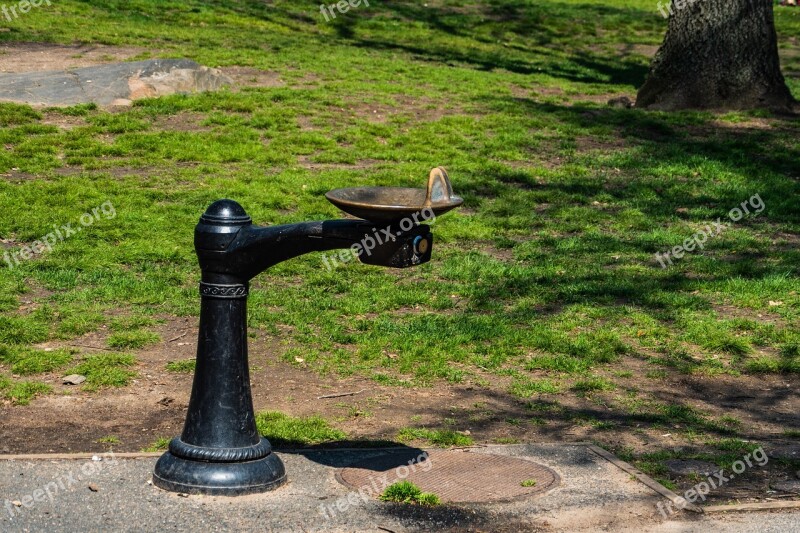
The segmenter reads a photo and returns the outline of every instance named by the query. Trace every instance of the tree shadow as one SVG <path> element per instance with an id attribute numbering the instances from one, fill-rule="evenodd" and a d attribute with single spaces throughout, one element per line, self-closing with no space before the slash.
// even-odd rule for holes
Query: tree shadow
<path id="1" fill-rule="evenodd" d="M 434 38 L 426 41 L 408 37 L 402 32 L 392 33 L 371 31 L 370 18 L 360 17 L 341 17 L 333 22 L 339 37 L 361 48 L 401 51 L 408 53 L 420 60 L 451 65 L 462 65 L 484 71 L 500 69 L 520 74 L 541 74 L 576 82 L 638 85 L 643 81 L 649 67 L 640 60 L 622 55 L 610 58 L 585 46 L 579 54 L 564 53 L 564 40 L 572 35 L 569 26 L 553 25 L 554 19 L 562 17 L 564 21 L 575 20 L 601 20 L 605 17 L 628 18 L 645 18 L 647 14 L 640 11 L 588 4 L 549 6 L 495 2 L 473 6 L 469 9 L 399 2 L 371 8 L 371 17 L 386 17 L 422 25 L 427 30 L 457 38 L 453 43 Z"/>
<path id="2" fill-rule="evenodd" d="M 564 105 L 538 102 L 530 98 L 496 96 L 488 99 L 487 106 L 526 119 L 533 116 L 550 115 L 565 125 L 589 130 L 609 128 L 637 150 L 622 164 L 643 174 L 653 171 L 655 167 L 716 161 L 724 168 L 740 173 L 747 172 L 752 191 L 771 201 L 767 216 L 774 223 L 800 223 L 800 208 L 791 199 L 800 194 L 800 182 L 797 175 L 800 170 L 800 144 L 786 142 L 786 137 L 795 135 L 800 125 L 799 117 L 772 117 L 779 119 L 778 125 L 768 129 L 753 127 L 715 124 L 713 115 L 693 115 L 650 112 L 633 109 L 600 108 L 588 104 Z M 687 197 L 681 189 L 672 189 L 668 183 L 652 183 L 645 186 L 653 188 L 658 195 L 651 200 L 637 203 L 638 207 L 656 219 L 674 216 L 676 208 L 719 206 L 723 209 L 736 207 L 743 200 L 736 189 Z M 619 200 L 632 200 L 642 195 L 641 185 L 611 188 L 601 181 L 555 186 L 567 193 L 577 192 L 589 195 L 609 194 Z M 525 180 L 527 175 L 521 171 L 518 179 Z M 539 185 L 543 190 L 553 186 Z"/>

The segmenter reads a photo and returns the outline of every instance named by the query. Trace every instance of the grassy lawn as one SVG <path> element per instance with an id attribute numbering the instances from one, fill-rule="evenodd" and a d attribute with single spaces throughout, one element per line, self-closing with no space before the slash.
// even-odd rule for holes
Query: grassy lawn
<path id="1" fill-rule="evenodd" d="M 213 67 L 237 66 L 279 74 L 280 82 L 207 94 L 138 101 L 131 108 L 106 111 L 88 105 L 52 110 L 0 103 L 0 239 L 12 253 L 100 206 L 113 206 L 49 251 L 0 272 L 0 398 L 23 404 L 49 389 L 35 378 L 44 372 L 85 373 L 89 391 L 127 384 L 135 375 L 135 352 L 161 341 L 156 327 L 170 317 L 198 316 L 198 271 L 192 245 L 192 228 L 209 203 L 224 196 L 239 201 L 258 224 L 276 224 L 342 216 L 322 195 L 336 187 L 365 185 L 422 186 L 431 167 L 445 166 L 466 205 L 436 221 L 434 261 L 413 270 L 393 271 L 351 263 L 329 272 L 316 254 L 280 264 L 256 280 L 250 298 L 250 327 L 271 339 L 285 364 L 306 366 L 329 376 L 364 376 L 384 385 L 420 389 L 447 382 L 493 388 L 496 378 L 508 384 L 501 390 L 529 406 L 531 421 L 543 420 L 565 396 L 599 401 L 622 418 L 714 443 L 748 434 L 737 420 L 711 415 L 678 399 L 669 403 L 640 392 L 635 381 L 658 382 L 676 376 L 724 376 L 735 379 L 781 374 L 796 384 L 800 366 L 800 126 L 797 121 L 758 113 L 657 113 L 608 107 L 609 97 L 634 94 L 667 27 L 651 0 L 567 0 L 372 2 L 326 24 L 315 1 L 95 1 L 60 0 L 17 19 L 0 37 L 1 42 L 91 43 L 142 48 L 137 57 L 187 57 Z M 794 94 L 800 98 L 800 9 L 776 8 L 784 70 Z M 41 342 L 71 340 L 99 330 L 109 331 L 106 354 L 36 351 Z M 655 254 L 670 251 L 718 219 L 732 223 L 698 249 L 662 268 Z M 401 438 L 464 443 L 445 429 L 403 428 Z M 729 211 L 758 197 L 764 209 L 730 222 Z M 723 458 L 750 445 L 726 443 L 713 447 Z M 606 430 L 615 423 L 584 417 L 577 422 Z M 631 454 L 643 466 L 663 457 Z M 191 371 L 191 363 L 181 362 L 169 370 Z"/>

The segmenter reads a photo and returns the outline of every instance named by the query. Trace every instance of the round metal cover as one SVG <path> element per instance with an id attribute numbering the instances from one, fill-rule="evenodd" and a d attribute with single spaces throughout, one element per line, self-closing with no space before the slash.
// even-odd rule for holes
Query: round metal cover
<path id="1" fill-rule="evenodd" d="M 351 489 L 364 492 L 377 498 L 388 485 L 405 479 L 415 484 L 424 492 L 434 493 L 445 503 L 474 503 L 515 500 L 541 494 L 557 486 L 560 481 L 559 476 L 549 468 L 525 459 L 500 455 L 477 453 L 461 450 L 436 450 L 425 453 L 419 450 L 389 452 L 359 462 L 342 469 L 337 474 L 337 480 Z"/>

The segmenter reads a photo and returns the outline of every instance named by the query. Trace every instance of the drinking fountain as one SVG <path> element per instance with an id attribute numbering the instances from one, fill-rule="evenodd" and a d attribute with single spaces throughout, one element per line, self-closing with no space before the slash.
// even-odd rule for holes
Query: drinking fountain
<path id="1" fill-rule="evenodd" d="M 362 263 L 394 268 L 412 267 L 429 261 L 432 253 L 432 232 L 424 222 L 462 205 L 463 200 L 454 195 L 447 172 L 439 166 L 430 172 L 427 188 L 363 187 L 333 190 L 326 194 L 329 201 L 357 219 L 318 221 L 266 227 L 256 226 L 239 203 L 226 199 L 214 202 L 201 217 L 195 229 L 194 243 L 201 270 L 200 292 L 201 304 L 196 366 L 191 396 L 183 432 L 173 440 L 154 468 L 153 483 L 163 489 L 179 493 L 233 496 L 263 492 L 276 488 L 287 480 L 284 465 L 274 453 L 268 440 L 260 436 L 256 427 L 249 373 L 247 345 L 247 301 L 250 280 L 271 266 L 306 253 L 351 248 Z"/>

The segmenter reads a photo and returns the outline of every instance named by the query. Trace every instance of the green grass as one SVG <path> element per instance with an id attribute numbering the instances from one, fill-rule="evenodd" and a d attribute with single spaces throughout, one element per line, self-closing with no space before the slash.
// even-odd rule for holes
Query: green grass
<path id="1" fill-rule="evenodd" d="M 519 484 L 523 487 L 533 487 L 537 484 L 536 480 L 532 479 L 528 479 L 523 481 Z"/>
<path id="2" fill-rule="evenodd" d="M 21 347 L 9 348 L 2 347 L 0 350 L 0 362 L 9 365 L 11 372 L 18 375 L 28 375 L 39 374 L 53 371 L 64 367 L 72 362 L 73 356 L 78 350 L 41 350 Z"/>
<path id="3" fill-rule="evenodd" d="M 154 344 L 160 341 L 160 337 L 155 333 L 144 331 L 128 331 L 115 333 L 109 336 L 107 343 L 109 347 L 117 349 L 139 349 L 151 344 Z"/>
<path id="4" fill-rule="evenodd" d="M 301 447 L 335 441 L 344 440 L 347 436 L 344 432 L 330 426 L 328 422 L 320 416 L 292 417 L 283 413 L 269 411 L 257 413 L 256 418 L 257 427 L 261 435 L 265 437 L 274 445 L 286 448 L 291 447 Z"/>
<path id="5" fill-rule="evenodd" d="M 52 387 L 46 384 L 42 383 L 26 381 L 11 384 L 4 387 L 2 382 L 0 382 L 0 391 L 5 399 L 10 400 L 13 405 L 27 405 L 37 396 L 50 393 L 52 391 Z"/>
<path id="6" fill-rule="evenodd" d="M 441 503 L 440 499 L 436 494 L 423 492 L 419 487 L 407 480 L 403 480 L 388 486 L 380 496 L 380 500 L 390 502 L 409 504 L 417 504 L 427 506 L 435 506 Z"/>
<path id="7" fill-rule="evenodd" d="M 476 381 L 480 372 L 512 377 L 505 394 L 524 399 L 556 394 L 582 395 L 593 402 L 620 393 L 604 375 L 668 383 L 676 375 L 800 375 L 800 256 L 793 236 L 800 233 L 797 122 L 760 113 L 654 112 L 610 108 L 603 103 L 612 95 L 634 95 L 646 75 L 650 58 L 641 48 L 659 45 L 667 27 L 650 0 L 596 0 L 375 2 L 327 24 L 313 1 L 169 0 L 101 1 L 60 0 L 9 23 L 0 41 L 144 47 L 141 57 L 187 57 L 214 67 L 240 66 L 273 73 L 274 85 L 138 101 L 132 108 L 109 112 L 91 105 L 45 110 L 0 103 L 0 201 L 0 236 L 11 253 L 109 201 L 115 210 L 42 254 L 0 274 L 0 373 L 17 375 L 64 371 L 84 373 L 89 390 L 125 385 L 134 376 L 133 357 L 121 354 L 83 357 L 67 351 L 41 352 L 36 344 L 104 332 L 108 348 L 134 352 L 161 341 L 153 329 L 165 316 L 197 317 L 199 274 L 191 235 L 199 215 L 216 198 L 239 200 L 258 224 L 277 224 L 342 217 L 322 196 L 330 189 L 357 185 L 422 186 L 431 167 L 445 165 L 465 205 L 435 222 L 436 246 L 433 262 L 402 272 L 352 263 L 329 272 L 315 253 L 283 263 L 252 281 L 248 325 L 274 338 L 278 357 L 329 377 L 356 376 L 404 389 Z M 695 407 L 618 400 L 610 408 L 647 427 L 682 425 L 686 432 L 733 434 L 743 430 L 729 420 L 717 420 Z M 767 206 L 666 269 L 660 268 L 654 255 L 674 247 L 757 193 Z M 778 35 L 789 85 L 800 96 L 797 9 L 776 8 Z M 319 420 L 305 429 L 285 430 L 286 443 L 338 440 L 338 433 Z M 461 446 L 468 436 L 408 428 L 407 437 Z M 629 357 L 655 365 L 643 374 L 623 367 Z M 190 372 L 190 361 L 172 361 L 169 371 Z M 25 387 L 13 376 L 2 392 Z M 277 418 L 271 427 L 297 426 Z M 53 125 L 67 118 L 70 129 Z"/>
<path id="8" fill-rule="evenodd" d="M 511 445 L 520 444 L 521 440 L 517 438 L 509 437 L 498 437 L 492 440 L 493 444 L 507 445 Z"/>
<path id="9" fill-rule="evenodd" d="M 90 391 L 108 387 L 121 387 L 126 385 L 138 374 L 129 368 L 137 364 L 134 356 L 127 354 L 103 354 L 86 356 L 80 364 L 65 372 L 72 374 L 78 374 L 87 377 L 84 388 Z"/>
<path id="10" fill-rule="evenodd" d="M 167 437 L 160 437 L 150 445 L 141 450 L 146 453 L 156 453 L 161 452 L 167 450 L 172 439 Z"/>
<path id="11" fill-rule="evenodd" d="M 165 367 L 167 371 L 177 373 L 192 373 L 195 371 L 196 363 L 196 359 L 187 359 L 189 360 L 172 361 L 167 363 Z"/>
<path id="12" fill-rule="evenodd" d="M 534 395 L 539 394 L 554 394 L 560 391 L 558 384 L 548 379 L 535 380 L 527 379 L 522 379 L 520 380 L 515 380 L 510 387 L 509 392 L 513 395 L 522 398 L 529 398 Z"/>
<path id="13" fill-rule="evenodd" d="M 467 446 L 471 446 L 474 442 L 471 437 L 462 433 L 452 430 L 440 430 L 421 428 L 403 428 L 399 430 L 397 438 L 400 442 L 419 441 L 424 441 L 432 445 L 440 447 Z"/>

